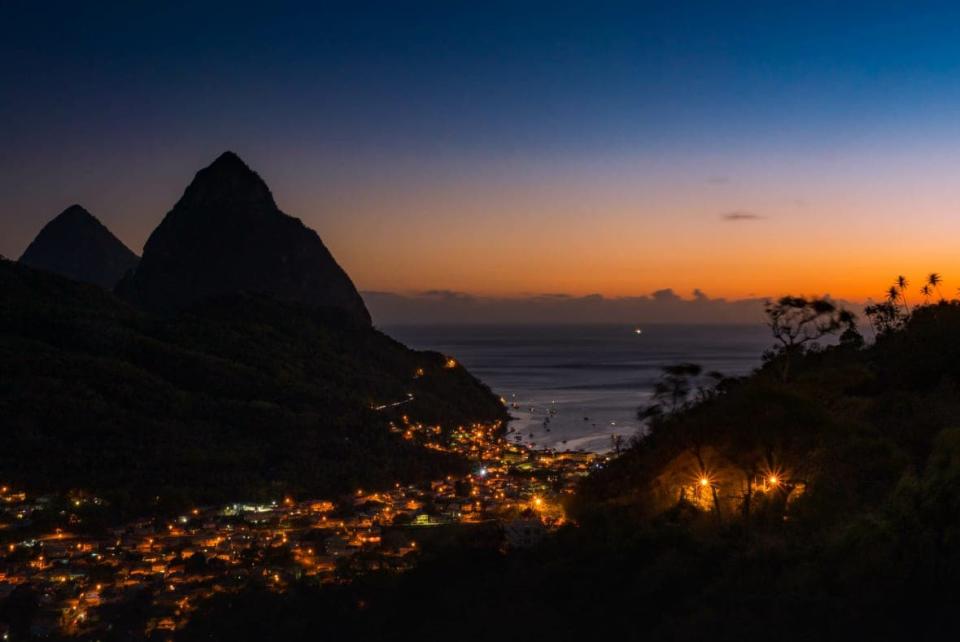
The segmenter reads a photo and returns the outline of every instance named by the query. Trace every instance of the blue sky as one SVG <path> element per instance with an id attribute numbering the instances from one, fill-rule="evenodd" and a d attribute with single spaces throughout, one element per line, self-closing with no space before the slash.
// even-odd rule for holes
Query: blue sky
<path id="1" fill-rule="evenodd" d="M 808 287 L 858 297 L 867 292 L 866 273 L 828 279 L 810 267 L 809 243 L 819 243 L 831 270 L 843 269 L 838 255 L 848 246 L 907 248 L 879 262 L 875 251 L 857 265 L 887 279 L 886 270 L 960 267 L 945 241 L 960 231 L 953 219 L 960 196 L 954 187 L 960 141 L 960 8 L 948 3 L 454 3 L 75 3 L 7 2 L 0 10 L 0 139 L 0 254 L 17 257 L 42 224 L 75 200 L 89 208 L 137 252 L 195 172 L 225 149 L 234 149 L 267 178 L 283 208 L 317 229 L 363 289 L 410 290 L 441 288 L 504 295 L 546 291 L 621 295 L 701 287 L 728 297 Z M 543 244 L 498 243 L 491 235 L 511 232 L 545 239 Z M 742 210 L 759 216 L 731 223 L 721 216 Z M 725 284 L 715 277 L 724 268 L 732 274 Z M 552 257 L 565 252 L 569 270 Z"/>

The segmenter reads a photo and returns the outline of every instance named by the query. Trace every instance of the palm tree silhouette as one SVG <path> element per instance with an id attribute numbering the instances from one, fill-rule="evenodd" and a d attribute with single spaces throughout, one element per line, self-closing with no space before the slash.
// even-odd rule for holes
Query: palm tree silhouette
<path id="1" fill-rule="evenodd" d="M 932 289 L 929 283 L 923 285 L 920 291 L 924 298 L 924 303 L 925 305 L 929 304 L 929 299 L 932 293 Z"/>
<path id="2" fill-rule="evenodd" d="M 887 293 L 887 298 L 890 304 L 899 306 L 900 293 L 896 285 L 893 285 L 888 288 Z"/>
<path id="3" fill-rule="evenodd" d="M 939 273 L 933 272 L 928 275 L 926 287 L 935 289 L 942 303 L 944 299 L 941 292 L 939 287 L 942 282 L 942 277 Z"/>
<path id="4" fill-rule="evenodd" d="M 909 283 L 905 276 L 899 275 L 897 278 L 896 285 L 899 290 L 904 305 L 905 311 L 909 314 L 910 312 L 910 308 L 905 295 L 905 291 Z"/>

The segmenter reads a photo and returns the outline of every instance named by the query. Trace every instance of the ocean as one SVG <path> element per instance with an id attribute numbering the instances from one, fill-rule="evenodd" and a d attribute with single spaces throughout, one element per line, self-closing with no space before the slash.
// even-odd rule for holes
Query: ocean
<path id="1" fill-rule="evenodd" d="M 638 429 L 637 409 L 646 403 L 663 366 L 684 362 L 700 363 L 706 371 L 715 370 L 729 376 L 745 375 L 760 364 L 762 352 L 772 344 L 769 329 L 761 325 L 646 325 L 641 328 L 621 325 L 522 325 L 502 326 L 480 325 L 407 325 L 382 327 L 385 332 L 412 348 L 434 350 L 455 358 L 508 402 L 513 420 L 509 425 L 520 433 L 524 443 L 540 447 L 602 451 L 611 449 L 611 435 L 632 436 Z"/>

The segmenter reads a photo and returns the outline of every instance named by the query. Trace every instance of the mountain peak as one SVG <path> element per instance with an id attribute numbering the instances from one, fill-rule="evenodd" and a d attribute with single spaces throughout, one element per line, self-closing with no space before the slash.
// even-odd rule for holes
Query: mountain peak
<path id="1" fill-rule="evenodd" d="M 54 219 L 55 220 L 66 218 L 87 218 L 99 222 L 96 218 L 80 205 L 75 203 L 69 206 Z"/>
<path id="2" fill-rule="evenodd" d="M 226 150 L 220 154 L 211 165 L 215 165 L 221 163 L 239 164 L 245 167 L 248 167 L 244 161 L 234 152 L 230 150 Z"/>
<path id="3" fill-rule="evenodd" d="M 44 228 L 51 227 L 55 229 L 59 227 L 71 227 L 76 226 L 80 227 L 101 228 L 106 229 L 98 219 L 83 207 L 78 204 L 72 204 L 51 220 Z"/>
<path id="4" fill-rule="evenodd" d="M 209 165 L 197 173 L 185 192 L 181 200 L 184 205 L 201 209 L 205 208 L 239 204 L 258 205 L 271 209 L 277 208 L 271 193 L 262 178 L 245 163 L 238 155 L 231 151 L 225 151 Z"/>
<path id="5" fill-rule="evenodd" d="M 27 266 L 52 272 L 80 281 L 92 283 L 111 290 L 124 274 L 136 265 L 138 257 L 110 232 L 99 220 L 80 205 L 74 203 L 45 225 L 23 253 L 19 262 Z"/>
<path id="6" fill-rule="evenodd" d="M 201 171 L 222 175 L 234 174 L 239 177 L 244 176 L 248 177 L 253 176 L 260 178 L 239 155 L 232 151 L 228 150 L 221 154 L 209 165 Z"/>
<path id="7" fill-rule="evenodd" d="M 315 306 L 338 308 L 359 322 L 370 324 L 370 318 L 362 299 L 348 276 L 337 263 L 318 235 L 299 220 L 280 211 L 263 179 L 234 153 L 227 151 L 197 173 L 181 198 L 151 235 L 145 246 L 143 259 L 136 271 L 116 286 L 118 294 L 149 309 L 157 311 L 174 311 L 213 297 L 240 292 L 269 295 L 284 300 Z"/>

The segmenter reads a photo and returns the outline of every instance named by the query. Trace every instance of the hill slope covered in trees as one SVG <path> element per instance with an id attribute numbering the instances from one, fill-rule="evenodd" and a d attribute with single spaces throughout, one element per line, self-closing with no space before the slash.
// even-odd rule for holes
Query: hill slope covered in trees
<path id="1" fill-rule="evenodd" d="M 778 303 L 813 315 L 815 327 L 845 332 L 841 344 L 819 349 L 800 332 L 769 353 L 763 367 L 750 376 L 735 380 L 713 379 L 690 365 L 667 369 L 653 408 L 643 409 L 650 426 L 614 460 L 585 480 L 568 510 L 574 522 L 531 551 L 436 553 L 407 575 L 364 578 L 350 587 L 319 590 L 303 587 L 284 600 L 261 593 L 222 598 L 188 627 L 182 639 L 252 639 L 267 632 L 251 618 L 270 623 L 271 633 L 287 639 L 308 639 L 318 625 L 369 640 L 396 640 L 396 631 L 417 639 L 820 640 L 939 638 L 953 629 L 960 588 L 960 302 L 942 302 L 906 312 L 889 303 L 869 310 L 878 341 L 863 346 L 852 326 L 852 318 L 818 302 L 786 298 Z"/>
<path id="2" fill-rule="evenodd" d="M 174 316 L 152 316 L 99 289 L 3 260 L 0 264 L 0 415 L 3 419 L 2 481 L 39 491 L 77 488 L 100 494 L 118 506 L 138 506 L 277 496 L 284 492 L 320 495 L 440 473 L 462 465 L 458 460 L 410 445 L 387 432 L 390 409 L 378 412 L 372 406 L 414 397 L 401 408 L 416 419 L 449 427 L 468 422 L 505 418 L 503 406 L 490 390 L 461 367 L 446 368 L 443 354 L 412 351 L 376 330 L 333 309 L 309 307 L 255 295 L 231 295 L 200 303 Z"/>

